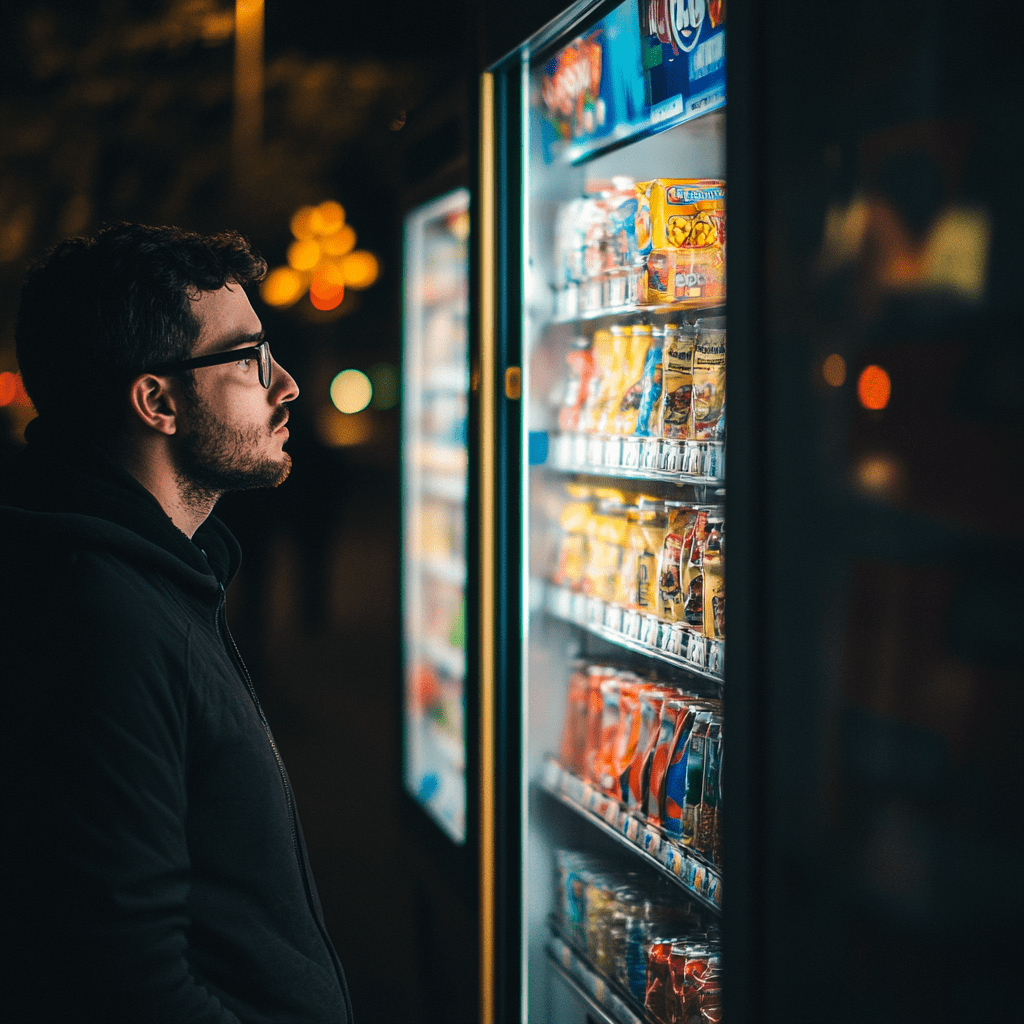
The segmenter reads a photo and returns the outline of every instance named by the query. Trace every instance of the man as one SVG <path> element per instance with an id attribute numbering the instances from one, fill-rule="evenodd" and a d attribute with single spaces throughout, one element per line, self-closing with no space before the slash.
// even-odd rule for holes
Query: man
<path id="1" fill-rule="evenodd" d="M 342 1022 L 352 1019 L 345 979 L 324 926 L 287 775 L 225 617 L 224 593 L 241 559 L 236 541 L 210 511 L 225 491 L 279 485 L 289 473 L 287 406 L 300 393 L 294 380 L 273 358 L 243 287 L 261 279 L 267 266 L 238 234 L 204 237 L 177 229 L 116 225 L 89 239 L 66 240 L 30 269 L 23 289 L 16 333 L 19 368 L 39 416 L 26 430 L 27 446 L 3 471 L 0 506 L 3 817 L 1 1013 L 6 1021 L 75 1022 Z"/>

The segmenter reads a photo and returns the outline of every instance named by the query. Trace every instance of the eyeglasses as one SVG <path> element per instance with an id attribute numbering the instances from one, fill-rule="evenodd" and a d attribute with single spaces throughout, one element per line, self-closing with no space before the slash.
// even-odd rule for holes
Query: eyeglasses
<path id="1" fill-rule="evenodd" d="M 234 349 L 188 359 L 183 361 L 158 364 L 150 367 L 148 372 L 165 373 L 257 359 L 259 380 L 264 389 L 269 389 L 272 378 L 272 363 L 268 340 L 263 340 L 256 346 Z"/>

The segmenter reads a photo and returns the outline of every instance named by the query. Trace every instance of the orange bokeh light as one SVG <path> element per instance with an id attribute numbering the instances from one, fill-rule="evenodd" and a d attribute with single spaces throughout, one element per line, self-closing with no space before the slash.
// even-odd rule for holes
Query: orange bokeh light
<path id="1" fill-rule="evenodd" d="M 29 404 L 29 399 L 22 382 L 20 375 L 9 371 L 0 372 L 0 407 L 17 404 Z"/>
<path id="2" fill-rule="evenodd" d="M 375 283 L 379 274 L 379 262 L 373 254 L 364 250 L 357 250 L 345 257 L 342 263 L 346 284 L 356 290 L 368 288 Z"/>
<path id="3" fill-rule="evenodd" d="M 863 407 L 872 410 L 882 410 L 888 405 L 891 394 L 891 381 L 888 373 L 878 365 L 869 365 L 862 371 L 858 380 L 857 391 L 858 397 Z"/>

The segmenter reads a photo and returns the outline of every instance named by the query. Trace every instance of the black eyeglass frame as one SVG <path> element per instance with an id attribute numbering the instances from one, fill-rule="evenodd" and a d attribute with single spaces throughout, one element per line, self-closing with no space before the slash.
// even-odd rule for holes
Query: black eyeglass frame
<path id="1" fill-rule="evenodd" d="M 148 368 L 145 372 L 158 373 L 167 373 L 230 363 L 247 359 L 256 359 L 260 383 L 265 389 L 269 389 L 272 379 L 272 361 L 268 342 L 265 338 L 259 344 L 254 346 L 223 351 L 176 362 L 157 364 Z"/>

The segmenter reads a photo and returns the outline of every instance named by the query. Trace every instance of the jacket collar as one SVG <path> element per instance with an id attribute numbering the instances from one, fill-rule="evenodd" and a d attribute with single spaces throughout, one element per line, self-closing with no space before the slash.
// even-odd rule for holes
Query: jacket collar
<path id="1" fill-rule="evenodd" d="M 152 493 L 101 448 L 39 419 L 32 421 L 26 431 L 27 446 L 5 470 L 0 502 L 26 511 L 60 516 L 62 529 L 91 534 L 109 544 L 126 531 L 131 536 L 121 537 L 121 543 L 139 556 L 148 555 L 163 564 L 165 569 L 183 575 L 204 589 L 226 587 L 240 566 L 241 550 L 233 535 L 219 519 L 211 515 L 191 539 L 178 529 Z M 97 521 L 119 528 L 113 531 L 100 527 Z"/>

